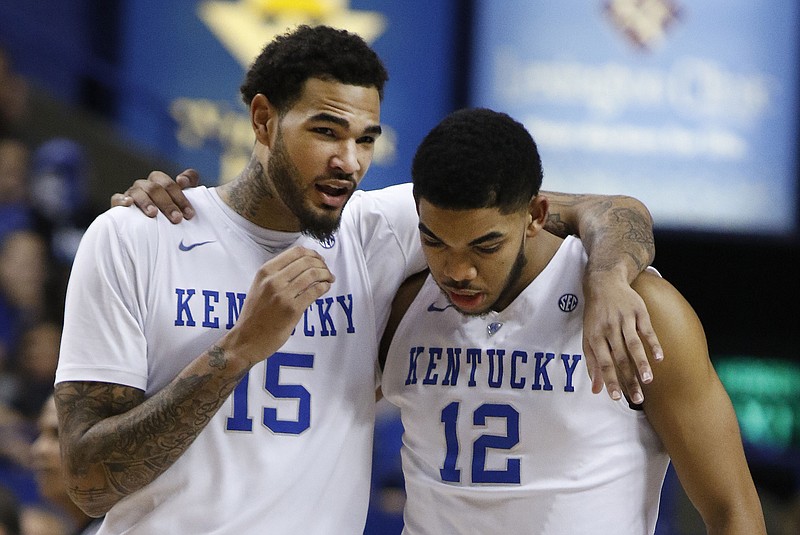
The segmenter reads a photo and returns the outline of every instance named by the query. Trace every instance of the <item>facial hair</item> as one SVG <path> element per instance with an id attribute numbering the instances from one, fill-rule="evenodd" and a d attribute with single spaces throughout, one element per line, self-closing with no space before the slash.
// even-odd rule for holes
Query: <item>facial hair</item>
<path id="1" fill-rule="evenodd" d="M 267 175 L 272 182 L 280 199 L 299 221 L 302 233 L 320 241 L 324 241 L 332 237 L 338 228 L 341 220 L 341 213 L 331 209 L 329 214 L 315 212 L 309 205 L 307 198 L 300 186 L 300 172 L 291 160 L 288 154 L 281 130 L 279 130 L 267 164 Z"/>

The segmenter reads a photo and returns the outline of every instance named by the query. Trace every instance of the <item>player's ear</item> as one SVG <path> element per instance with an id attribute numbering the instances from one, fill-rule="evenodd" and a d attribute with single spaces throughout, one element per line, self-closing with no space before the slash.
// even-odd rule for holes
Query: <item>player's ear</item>
<path id="1" fill-rule="evenodd" d="M 529 237 L 535 236 L 539 231 L 543 229 L 546 222 L 549 208 L 549 201 L 545 196 L 540 194 L 531 198 L 528 208 L 528 212 L 529 222 L 527 228 L 527 233 Z"/>
<path id="2" fill-rule="evenodd" d="M 276 129 L 275 125 L 278 118 L 277 110 L 270 102 L 265 95 L 259 93 L 251 100 L 250 109 L 251 127 L 253 128 L 257 141 L 262 144 L 271 147 Z"/>

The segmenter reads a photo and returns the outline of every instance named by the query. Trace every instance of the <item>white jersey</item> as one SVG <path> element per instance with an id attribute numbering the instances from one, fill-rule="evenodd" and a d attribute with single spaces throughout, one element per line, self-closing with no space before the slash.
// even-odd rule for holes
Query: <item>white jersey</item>
<path id="1" fill-rule="evenodd" d="M 289 246 L 300 245 L 319 251 L 336 279 L 330 291 L 310 306 L 283 347 L 251 370 L 185 453 L 169 469 L 150 484 L 120 501 L 108 512 L 100 534 L 189 533 L 193 534 L 362 533 L 369 499 L 371 452 L 375 402 L 377 345 L 396 289 L 407 276 L 424 268 L 416 227 L 417 221 L 409 184 L 374 192 L 357 192 L 344 209 L 341 226 L 333 241 L 323 244 L 298 234 L 269 231 L 249 223 L 224 204 L 214 189 L 196 188 L 186 192 L 197 213 L 193 219 L 174 226 L 161 215 L 151 220 L 134 208 L 115 208 L 100 216 L 87 231 L 75 261 L 67 295 L 66 318 L 56 381 L 99 381 L 133 386 L 152 396 L 234 325 L 253 276 L 262 264 Z"/>
<path id="2" fill-rule="evenodd" d="M 609 534 L 652 534 L 655 528 L 660 491 L 669 459 L 643 412 L 630 409 L 625 401 L 614 402 L 606 395 L 593 395 L 582 351 L 583 297 L 581 282 L 587 256 L 579 239 L 568 237 L 540 275 L 504 311 L 469 317 L 457 312 L 429 276 L 398 327 L 385 364 L 382 387 L 387 400 L 399 407 L 404 428 L 402 462 L 407 494 L 404 516 L 405 534 L 483 534 L 528 533 L 540 535 Z"/>

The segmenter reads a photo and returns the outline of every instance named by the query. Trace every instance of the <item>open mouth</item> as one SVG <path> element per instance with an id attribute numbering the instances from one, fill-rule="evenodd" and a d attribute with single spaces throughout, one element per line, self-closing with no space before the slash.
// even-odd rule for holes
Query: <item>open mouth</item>
<path id="1" fill-rule="evenodd" d="M 325 204 L 332 207 L 339 207 L 343 206 L 353 189 L 350 183 L 338 182 L 340 183 L 319 183 L 315 185 L 316 189 L 322 196 L 324 205 Z"/>
<path id="2" fill-rule="evenodd" d="M 464 310 L 471 310 L 479 307 L 483 301 L 485 295 L 481 292 L 468 292 L 448 290 L 447 292 L 450 300 L 457 308 Z"/>

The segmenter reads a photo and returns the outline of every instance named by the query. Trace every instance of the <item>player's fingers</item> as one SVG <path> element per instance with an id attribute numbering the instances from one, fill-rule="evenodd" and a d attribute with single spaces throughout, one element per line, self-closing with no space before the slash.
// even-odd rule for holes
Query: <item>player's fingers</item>
<path id="1" fill-rule="evenodd" d="M 663 350 L 656 334 L 651 324 L 649 314 L 645 314 L 637 319 L 637 326 L 638 338 L 644 342 L 650 349 L 650 353 L 655 361 L 660 362 L 664 357 Z"/>
<path id="2" fill-rule="evenodd" d="M 607 342 L 604 337 L 599 339 L 590 339 L 589 342 L 595 356 L 596 362 L 596 370 L 599 370 L 603 382 L 610 397 L 615 400 L 619 400 L 622 396 L 620 387 L 613 358 Z"/>
<path id="3" fill-rule="evenodd" d="M 178 185 L 181 189 L 196 187 L 200 182 L 200 178 L 199 173 L 195 170 L 190 168 L 183 171 L 177 176 L 175 180 Z"/>
<path id="4" fill-rule="evenodd" d="M 159 193 L 158 197 L 151 197 L 156 206 L 174 223 L 178 222 L 183 218 L 189 219 L 195 214 L 180 185 L 168 175 L 159 171 L 154 171 L 149 174 L 147 181 L 149 183 L 144 187 L 148 193 Z M 194 180 L 195 186 L 200 176 L 194 171 L 189 169 L 184 172 L 182 182 L 184 183 L 188 180 L 190 186 Z M 166 191 L 169 199 L 159 194 L 161 188 Z"/>
<path id="5" fill-rule="evenodd" d="M 116 193 L 111 196 L 110 201 L 110 207 L 121 206 L 131 206 L 133 203 L 133 199 L 129 196 L 122 193 Z"/>
<path id="6" fill-rule="evenodd" d="M 615 365 L 618 379 L 624 387 L 630 401 L 636 404 L 641 404 L 644 399 L 637 368 L 633 359 L 629 353 L 624 336 L 620 333 L 615 332 L 608 341 L 609 345 Z"/>
<path id="7" fill-rule="evenodd" d="M 174 223 L 180 222 L 182 215 L 179 208 L 173 203 L 171 198 L 164 188 L 147 180 L 139 179 L 124 193 L 133 199 L 134 204 L 150 217 L 155 217 L 159 210 L 169 219 Z"/>
<path id="8" fill-rule="evenodd" d="M 282 252 L 265 263 L 262 267 L 266 275 L 276 273 L 284 270 L 293 264 L 297 263 L 294 267 L 293 277 L 305 267 L 304 262 L 313 262 L 322 267 L 328 267 L 320 254 L 314 250 L 299 246 L 296 247 L 292 247 Z M 291 280 L 291 277 L 286 277 L 286 281 Z"/>
<path id="9" fill-rule="evenodd" d="M 604 384 L 602 375 L 595 356 L 589 344 L 584 341 L 584 353 L 587 369 L 591 382 L 591 391 L 595 394 L 599 393 L 603 388 Z"/>

